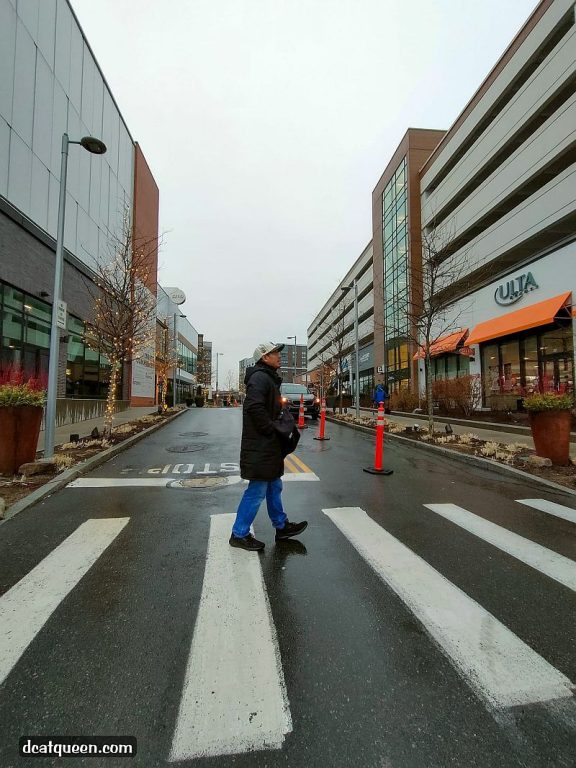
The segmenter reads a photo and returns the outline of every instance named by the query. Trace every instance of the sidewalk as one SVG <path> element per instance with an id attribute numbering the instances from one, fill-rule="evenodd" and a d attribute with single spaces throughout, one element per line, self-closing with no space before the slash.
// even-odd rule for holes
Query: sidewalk
<path id="1" fill-rule="evenodd" d="M 88 437 L 96 426 L 101 433 L 104 426 L 104 417 L 102 417 L 64 425 L 57 428 L 55 434 L 55 445 L 60 445 L 69 442 L 71 434 L 77 434 L 82 438 Z M 129 408 L 114 415 L 113 422 L 113 426 L 117 426 L 124 423 L 135 420 L 143 416 L 157 412 L 157 406 L 142 406 Z M 44 445 L 44 431 L 40 431 L 37 449 L 38 452 L 43 451 Z"/>
<path id="2" fill-rule="evenodd" d="M 446 423 L 450 424 L 454 434 L 460 434 L 473 433 L 483 440 L 507 444 L 516 443 L 534 449 L 533 439 L 529 431 L 524 427 L 518 427 L 513 425 L 497 424 L 492 425 L 488 423 L 471 421 L 465 424 L 456 424 L 447 417 L 435 418 L 435 431 L 444 431 Z M 422 428 L 426 428 L 428 419 L 427 415 L 419 414 L 401 415 L 394 413 L 386 415 L 386 419 L 406 426 L 418 425 Z M 576 458 L 576 442 L 570 442 L 570 458 Z M 360 413 L 365 416 L 374 414 L 374 410 L 367 408 L 361 408 Z M 348 414 L 353 413 L 354 409 L 349 407 Z M 572 434 L 572 438 L 576 441 L 576 435 Z"/>

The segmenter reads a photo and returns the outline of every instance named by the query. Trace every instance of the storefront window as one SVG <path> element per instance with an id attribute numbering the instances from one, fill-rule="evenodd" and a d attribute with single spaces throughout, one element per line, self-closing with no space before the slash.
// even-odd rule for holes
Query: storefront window
<path id="1" fill-rule="evenodd" d="M 482 365 L 484 389 L 484 396 L 486 404 L 490 404 L 491 398 L 500 393 L 500 381 L 499 352 L 498 345 L 494 344 L 490 344 L 482 347 Z"/>
<path id="2" fill-rule="evenodd" d="M 519 352 L 519 341 L 516 339 L 500 345 L 501 363 L 502 367 L 501 382 L 502 392 L 509 394 L 519 394 L 521 389 L 520 355 Z"/>
<path id="3" fill-rule="evenodd" d="M 525 391 L 527 395 L 533 394 L 534 392 L 538 391 L 539 385 L 538 345 L 537 336 L 531 336 L 524 339 L 523 359 L 524 367 L 524 381 Z"/>
<path id="4" fill-rule="evenodd" d="M 521 407 L 523 397 L 538 391 L 561 392 L 573 392 L 573 345 L 572 328 L 568 325 L 564 327 L 557 327 L 537 335 L 533 333 L 516 339 L 505 339 L 499 342 L 482 346 L 482 362 L 483 388 L 485 405 L 496 410 L 515 409 Z"/>

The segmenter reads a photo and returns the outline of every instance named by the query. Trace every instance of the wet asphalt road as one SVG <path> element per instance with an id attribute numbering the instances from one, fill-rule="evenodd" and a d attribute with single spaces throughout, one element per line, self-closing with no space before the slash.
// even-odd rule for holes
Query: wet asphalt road
<path id="1" fill-rule="evenodd" d="M 181 761 L 181 766 L 256 766 L 404 768 L 576 766 L 576 703 L 574 697 L 507 708 L 492 708 L 462 676 L 407 605 L 378 575 L 322 510 L 359 506 L 379 525 L 462 590 L 571 681 L 576 681 L 576 594 L 572 590 L 425 508 L 423 504 L 455 504 L 570 559 L 576 561 L 576 524 L 518 504 L 516 499 L 539 498 L 576 510 L 576 498 L 520 479 L 508 478 L 419 451 L 397 442 L 386 442 L 385 465 L 395 470 L 390 477 L 371 476 L 360 470 L 373 462 L 373 439 L 329 423 L 330 442 L 314 442 L 315 427 L 306 430 L 296 455 L 320 480 L 284 483 L 284 504 L 291 520 L 308 519 L 309 527 L 299 540 L 276 546 L 264 506 L 256 519 L 255 534 L 267 543 L 264 554 L 241 553 L 259 559 L 276 634 L 293 725 L 281 748 Z M 128 522 L 43 625 L 0 686 L 0 767 L 36 765 L 167 766 L 203 583 L 211 515 L 235 512 L 243 488 L 238 484 L 218 487 L 69 487 L 0 527 L 0 594 L 5 594 L 88 519 L 129 518 Z M 236 475 L 241 416 L 240 409 L 191 410 L 93 472 L 90 478 L 191 481 Z M 26 734 L 135 735 L 139 751 L 136 759 L 72 758 L 62 761 L 18 757 L 18 738 Z M 167 450 L 187 446 L 186 454 Z"/>

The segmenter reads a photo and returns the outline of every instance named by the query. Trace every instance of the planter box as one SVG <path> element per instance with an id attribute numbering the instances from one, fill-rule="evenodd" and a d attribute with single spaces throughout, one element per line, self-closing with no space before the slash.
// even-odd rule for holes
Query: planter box
<path id="1" fill-rule="evenodd" d="M 2 438 L 0 442 L 0 475 L 10 476 L 14 475 L 22 464 L 35 461 L 36 452 L 43 413 L 43 407 L 27 405 L 19 406 L 0 407 L 0 434 Z"/>

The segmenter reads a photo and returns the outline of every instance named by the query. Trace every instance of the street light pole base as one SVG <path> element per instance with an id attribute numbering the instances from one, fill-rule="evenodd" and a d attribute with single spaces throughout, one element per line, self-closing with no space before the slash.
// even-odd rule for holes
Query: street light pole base
<path id="1" fill-rule="evenodd" d="M 393 474 L 393 470 L 387 469 L 378 469 L 371 467 L 369 468 L 363 468 L 363 471 L 367 473 L 379 475 L 389 475 Z"/>

